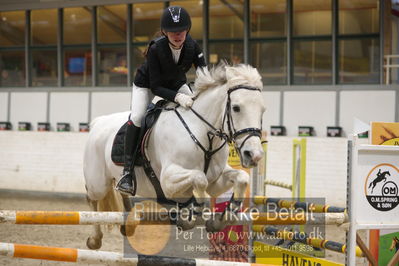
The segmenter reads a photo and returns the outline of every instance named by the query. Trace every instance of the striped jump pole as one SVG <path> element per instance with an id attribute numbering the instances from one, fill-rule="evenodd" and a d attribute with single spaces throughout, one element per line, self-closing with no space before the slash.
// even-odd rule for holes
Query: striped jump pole
<path id="1" fill-rule="evenodd" d="M 273 186 L 287 189 L 292 191 L 292 185 L 282 182 L 271 180 L 265 180 L 264 183 L 265 185 L 269 185 Z"/>
<path id="2" fill-rule="evenodd" d="M 254 196 L 253 200 L 254 204 L 261 204 L 265 205 L 270 204 L 276 204 L 278 207 L 292 209 L 290 208 L 297 209 L 302 209 L 306 211 L 309 211 L 317 213 L 342 213 L 347 212 L 345 208 L 338 207 L 327 205 L 317 204 L 306 202 L 292 201 L 288 200 L 284 200 L 277 198 L 271 198 L 264 196 Z"/>
<path id="3" fill-rule="evenodd" d="M 23 224 L 64 225 L 86 225 L 109 224 L 122 225 L 126 223 L 127 214 L 119 212 L 105 212 L 79 211 L 22 211 L 4 210 L 0 210 L 0 223 Z"/>
<path id="4" fill-rule="evenodd" d="M 100 251 L 96 251 L 80 249 L 58 247 L 54 247 L 8 243 L 0 243 L 0 256 L 15 258 L 46 260 L 68 262 L 91 263 L 112 264 L 141 265 L 154 266 L 165 265 L 212 266 L 245 266 L 256 265 L 260 266 L 260 264 L 223 261 L 219 261 L 200 259 L 194 259 L 160 256 L 138 255 L 129 255 L 129 257 L 124 257 L 123 253 Z"/>
<path id="5" fill-rule="evenodd" d="M 19 224 L 54 225 L 130 225 L 171 224 L 169 212 L 158 212 L 142 213 L 143 216 L 136 218 L 129 213 L 119 212 L 97 212 L 83 211 L 79 212 L 69 211 L 22 211 L 0 210 L 0 223 Z M 347 213 L 310 213 L 300 212 L 296 213 L 274 212 L 250 212 L 245 213 L 238 213 L 227 217 L 227 225 L 292 225 L 311 224 L 315 225 L 324 224 L 330 224 L 339 225 L 348 221 Z M 203 224 L 208 220 L 213 219 L 215 213 L 204 213 L 198 216 L 197 225 Z"/>
<path id="6" fill-rule="evenodd" d="M 240 220 L 237 224 L 260 225 L 302 225 L 306 224 L 313 225 L 340 225 L 344 223 L 348 222 L 348 216 L 343 213 L 309 213 L 301 212 L 297 213 L 271 212 L 264 212 L 262 213 L 243 213 Z"/>
<path id="7" fill-rule="evenodd" d="M 169 213 L 167 212 L 150 212 L 152 213 L 136 212 L 137 216 L 134 216 L 135 213 L 123 212 L 106 212 L 84 211 L 24 211 L 4 210 L 0 210 L 0 223 L 17 224 L 46 225 L 133 225 L 145 225 L 166 224 L 170 224 Z"/>
<path id="8" fill-rule="evenodd" d="M 272 226 L 267 226 L 255 225 L 251 227 L 254 232 L 266 233 L 265 234 L 274 236 L 285 240 L 289 240 L 293 241 L 312 246 L 318 248 L 322 248 L 333 251 L 345 254 L 346 250 L 346 245 L 344 244 L 328 240 L 325 240 L 317 238 L 312 238 L 308 237 L 305 233 L 303 233 L 296 231 L 293 232 L 285 230 L 280 230 Z M 364 255 L 362 251 L 359 247 L 356 247 L 356 256 L 363 257 Z"/>

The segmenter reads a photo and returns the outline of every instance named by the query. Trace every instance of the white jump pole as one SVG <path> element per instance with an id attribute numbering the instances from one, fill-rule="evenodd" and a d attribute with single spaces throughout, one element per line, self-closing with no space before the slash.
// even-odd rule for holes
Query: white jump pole
<path id="1" fill-rule="evenodd" d="M 133 214 L 121 212 L 97 212 L 83 211 L 79 212 L 73 211 L 24 211 L 0 210 L 0 223 L 17 224 L 76 225 L 117 225 L 162 224 L 170 224 L 171 222 L 167 213 L 144 213 L 145 217 L 150 217 L 150 219 L 140 218 L 135 219 Z M 251 213 L 238 213 L 228 218 L 227 224 L 232 225 L 251 225 L 255 224 L 262 225 L 277 225 L 308 224 L 330 224 L 339 225 L 347 222 L 349 217 L 344 213 L 308 213 L 302 212 L 298 213 L 274 212 L 267 212 L 261 213 L 253 212 Z M 197 225 L 203 224 L 212 217 L 216 213 L 204 213 L 198 217 Z"/>

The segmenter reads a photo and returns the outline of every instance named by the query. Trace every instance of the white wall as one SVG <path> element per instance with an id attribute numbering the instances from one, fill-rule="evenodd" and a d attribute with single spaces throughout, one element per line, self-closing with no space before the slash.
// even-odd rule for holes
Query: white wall
<path id="1" fill-rule="evenodd" d="M 324 91 L 316 90 L 307 90 L 302 86 L 296 91 L 284 86 L 281 90 L 268 91 L 267 86 L 262 93 L 266 104 L 266 111 L 263 117 L 263 129 L 269 131 L 271 125 L 284 125 L 287 130 L 287 136 L 298 136 L 298 126 L 313 126 L 316 132 L 316 136 L 322 137 L 326 136 L 326 126 L 336 126 L 336 115 L 339 114 L 338 120 L 346 135 L 352 134 L 353 118 L 357 117 L 367 123 L 371 121 L 383 121 L 390 122 L 394 121 L 397 110 L 395 99 L 397 99 L 396 92 L 397 88 L 383 90 L 384 86 L 375 85 L 375 89 L 361 90 L 358 85 L 355 90 L 333 90 L 334 86 L 327 86 L 328 90 Z M 7 120 L 9 115 L 15 131 L 17 130 L 19 121 L 30 121 L 35 131 L 39 122 L 50 122 L 54 131 L 57 122 L 66 122 L 71 124 L 73 131 L 77 131 L 79 122 L 88 122 L 98 116 L 117 112 L 130 110 L 131 91 L 101 92 L 76 91 L 72 92 L 10 92 L 10 113 L 8 113 L 8 92 L 0 92 L 0 120 Z M 340 101 L 337 106 L 336 99 Z M 282 102 L 284 106 L 280 107 Z M 335 109 L 339 106 L 339 110 Z"/>
<path id="2" fill-rule="evenodd" d="M 391 45 L 392 49 L 391 54 L 399 54 L 399 17 L 395 16 L 391 16 L 392 35 L 391 38 Z M 399 84 L 399 72 L 398 68 L 394 68 L 392 69 L 391 70 L 391 80 L 392 84 Z M 391 61 L 396 62 L 393 64 L 398 64 L 399 60 L 397 59 Z"/>
<path id="3" fill-rule="evenodd" d="M 395 91 L 342 91 L 341 94 L 340 117 L 340 123 L 346 133 L 350 135 L 353 131 L 353 120 L 355 117 L 366 123 L 370 123 L 372 121 L 395 122 Z"/>
<path id="4" fill-rule="evenodd" d="M 284 93 L 284 111 L 283 124 L 287 127 L 287 136 L 294 136 L 298 135 L 298 126 L 313 126 L 315 131 L 316 136 L 326 136 L 326 130 L 327 126 L 335 126 L 335 112 L 336 92 L 302 91 L 290 91 Z"/>
<path id="5" fill-rule="evenodd" d="M 50 116 L 49 121 L 53 129 L 56 130 L 56 126 L 57 122 L 65 122 L 70 123 L 71 131 L 78 131 L 80 122 L 88 122 L 88 113 L 89 93 L 85 92 L 55 92 L 50 94 Z"/>
<path id="6" fill-rule="evenodd" d="M 83 153 L 84 147 L 88 134 L 76 132 L 42 132 L 32 131 L 28 132 L 12 131 L 0 131 L 0 189 L 9 189 L 52 192 L 81 193 L 85 193 L 83 174 Z"/>
<path id="7" fill-rule="evenodd" d="M 37 130 L 37 122 L 46 122 L 47 118 L 46 116 L 47 112 L 47 92 L 16 92 L 11 94 L 11 99 L 10 106 L 11 104 L 10 117 L 10 121 L 12 124 L 14 129 L 18 129 L 18 122 L 30 122 L 33 130 Z"/>
<path id="8" fill-rule="evenodd" d="M 263 130 L 267 130 L 268 131 L 270 130 L 270 126 L 275 125 L 279 125 L 280 123 L 280 98 L 281 93 L 279 92 L 263 92 L 263 97 L 265 102 L 266 110 L 263 116 Z"/>
<path id="9" fill-rule="evenodd" d="M 112 113 L 130 110 L 131 98 L 131 92 L 97 92 L 92 94 L 91 118 L 93 120 L 95 117 Z"/>
<path id="10" fill-rule="evenodd" d="M 7 118 L 8 102 L 8 93 L 6 92 L 1 92 L 0 95 L 0 121 L 7 121 L 8 117 Z"/>
<path id="11" fill-rule="evenodd" d="M 88 134 L 76 132 L 38 132 L 0 131 L 0 189 L 24 190 L 52 192 L 85 193 L 83 170 L 83 153 Z M 346 161 L 347 147 L 345 138 L 320 138 L 312 137 L 307 139 L 307 161 L 306 196 L 311 197 L 325 197 L 328 204 L 345 206 L 346 192 L 346 176 L 347 168 Z M 268 137 L 267 163 L 266 172 L 267 178 L 292 184 L 292 137 Z M 291 197 L 290 191 L 273 187 L 267 187 L 267 195 L 271 197 Z"/>
<path id="12" fill-rule="evenodd" d="M 347 164 L 347 138 L 330 138 L 308 137 L 306 143 L 307 148 L 306 171 L 306 197 L 317 198 L 325 198 L 326 203 L 333 205 L 345 206 L 346 202 Z M 268 137 L 266 173 L 266 179 L 292 184 L 293 148 L 293 139 L 301 139 L 290 137 Z M 266 186 L 266 195 L 269 197 L 283 197 L 290 198 L 293 193 L 289 190 L 272 186 Z"/>

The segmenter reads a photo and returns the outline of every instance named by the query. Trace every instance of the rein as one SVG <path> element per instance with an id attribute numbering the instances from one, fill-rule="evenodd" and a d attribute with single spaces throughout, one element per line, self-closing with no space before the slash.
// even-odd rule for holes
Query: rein
<path id="1" fill-rule="evenodd" d="M 174 110 L 174 111 L 180 120 L 192 139 L 195 143 L 204 153 L 204 158 L 205 162 L 204 167 L 204 173 L 206 174 L 208 170 L 212 156 L 224 147 L 227 142 L 233 142 L 235 147 L 239 152 L 241 158 L 241 148 L 250 137 L 255 136 L 261 138 L 261 129 L 257 128 L 245 128 L 237 131 L 234 126 L 231 110 L 231 99 L 230 97 L 231 93 L 237 90 L 242 89 L 257 91 L 261 91 L 260 89 L 255 87 L 242 85 L 237 86 L 233 87 L 228 90 L 228 97 L 222 123 L 222 128 L 218 130 L 212 125 L 202 116 L 192 108 L 190 109 L 195 115 L 213 130 L 207 132 L 208 142 L 208 150 L 203 146 L 198 139 L 192 132 L 187 124 L 179 112 L 178 113 L 177 107 L 167 110 Z M 236 142 L 236 138 L 246 133 L 250 133 L 244 140 L 240 146 L 241 147 L 237 147 Z M 213 150 L 213 141 L 216 136 L 225 141 L 217 148 Z M 226 119 L 227 119 L 228 133 L 227 135 L 223 130 Z"/>
<path id="2" fill-rule="evenodd" d="M 193 140 L 200 148 L 204 153 L 204 158 L 205 162 L 204 167 L 204 173 L 206 174 L 208 170 L 212 156 L 225 146 L 228 140 L 228 136 L 224 133 L 222 131 L 218 130 L 214 127 L 195 111 L 191 108 L 190 109 L 193 113 L 203 121 L 209 126 L 211 127 L 213 131 L 209 131 L 207 132 L 208 142 L 208 149 L 205 149 L 205 148 L 195 136 L 192 132 L 183 118 L 176 108 L 174 110 L 180 120 L 185 128 L 188 132 L 190 136 Z M 213 149 L 213 140 L 215 136 L 220 137 L 218 138 L 224 139 L 224 141 L 217 149 Z"/>

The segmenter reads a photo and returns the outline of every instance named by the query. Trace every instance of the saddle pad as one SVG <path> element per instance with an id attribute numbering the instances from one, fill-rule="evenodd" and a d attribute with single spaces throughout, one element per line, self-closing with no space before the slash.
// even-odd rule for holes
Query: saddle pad
<path id="1" fill-rule="evenodd" d="M 144 137 L 147 131 L 149 131 L 154 125 L 163 109 L 162 107 L 166 104 L 166 101 L 162 100 L 155 104 L 151 104 L 148 109 L 143 119 L 140 133 L 139 142 L 141 147 L 144 144 L 141 142 L 145 141 Z M 114 139 L 111 152 L 111 158 L 113 162 L 117 165 L 122 166 L 124 165 L 124 151 L 125 139 L 124 141 L 127 125 L 127 121 L 118 131 Z M 139 148 L 134 165 L 142 165 L 143 161 L 141 151 Z"/>
<path id="2" fill-rule="evenodd" d="M 121 165 L 122 167 L 124 164 L 124 148 L 125 140 L 124 140 L 126 132 L 127 125 L 127 121 L 126 123 L 124 123 L 115 136 L 112 147 L 111 156 L 112 161 L 117 165 Z"/>

